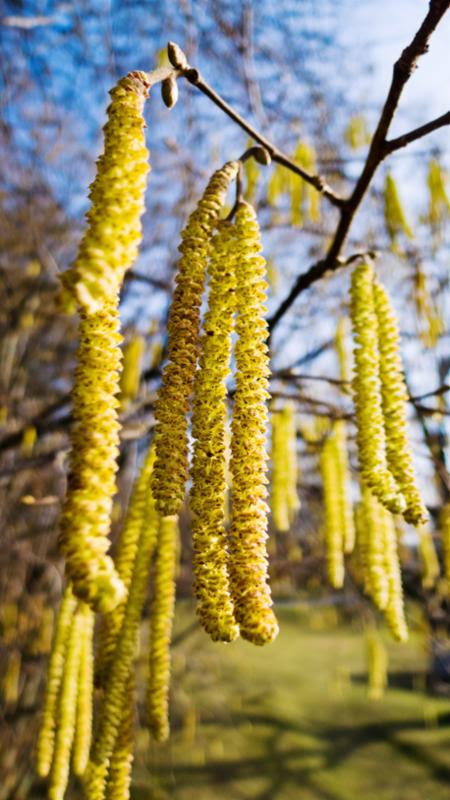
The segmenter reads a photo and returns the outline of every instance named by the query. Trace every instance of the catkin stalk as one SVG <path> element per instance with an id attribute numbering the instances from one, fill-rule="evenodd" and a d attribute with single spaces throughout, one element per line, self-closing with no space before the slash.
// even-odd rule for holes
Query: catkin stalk
<path id="1" fill-rule="evenodd" d="M 179 263 L 175 289 L 168 322 L 168 362 L 163 371 L 162 383 L 155 408 L 156 427 L 155 434 L 156 456 L 153 480 L 153 490 L 158 510 L 164 516 L 174 515 L 178 513 L 183 502 L 188 471 L 188 415 L 199 349 L 199 324 L 206 266 L 211 244 L 211 236 L 220 214 L 230 181 L 235 177 L 238 169 L 238 162 L 229 162 L 212 176 L 204 193 L 181 235 L 182 242 L 179 248 L 182 254 Z"/>
<path id="2" fill-rule="evenodd" d="M 235 622 L 228 580 L 228 546 L 225 528 L 224 511 L 226 501 L 227 443 L 227 392 L 225 382 L 230 370 L 231 338 L 236 300 L 235 251 L 234 225 L 226 221 L 221 221 L 212 243 L 211 255 L 208 267 L 209 285 L 208 310 L 204 318 L 199 367 L 195 377 L 192 422 L 192 432 L 194 439 L 190 501 L 192 514 L 194 587 L 197 600 L 197 613 L 202 624 L 213 640 L 232 641 L 239 633 Z"/>
<path id="3" fill-rule="evenodd" d="M 273 612 L 268 577 L 268 562 L 266 548 L 267 531 L 266 476 L 267 467 L 266 434 L 268 413 L 266 405 L 269 368 L 268 364 L 267 325 L 264 319 L 266 293 L 265 260 L 259 255 L 261 247 L 255 211 L 246 203 L 241 203 L 235 217 L 237 250 L 239 257 L 237 264 L 237 312 L 236 331 L 238 338 L 235 351 L 236 365 L 236 389 L 234 400 L 231 446 L 231 469 L 233 484 L 233 498 L 230 537 L 230 586 L 235 608 L 235 617 L 243 637 L 258 645 L 272 641 L 278 633 L 278 626 Z"/>

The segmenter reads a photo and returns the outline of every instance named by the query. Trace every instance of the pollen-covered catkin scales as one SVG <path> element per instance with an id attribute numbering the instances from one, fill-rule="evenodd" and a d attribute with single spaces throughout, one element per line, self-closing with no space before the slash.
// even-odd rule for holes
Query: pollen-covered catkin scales
<path id="1" fill-rule="evenodd" d="M 60 546 L 66 558 L 66 571 L 72 582 L 74 593 L 87 602 L 96 610 L 104 612 L 113 609 L 124 596 L 125 589 L 115 570 L 112 559 L 106 553 L 110 543 L 108 537 L 113 496 L 116 490 L 115 479 L 119 441 L 119 425 L 117 417 L 119 371 L 121 355 L 118 345 L 120 341 L 118 311 L 112 302 L 105 305 L 102 310 L 90 315 L 81 314 L 80 339 L 77 355 L 78 363 L 72 395 L 74 423 L 68 488 L 61 520 Z"/>
<path id="2" fill-rule="evenodd" d="M 373 284 L 375 309 L 378 323 L 379 355 L 379 368 L 386 443 L 386 452 L 388 465 L 406 501 L 406 508 L 403 513 L 406 520 L 416 525 L 427 521 L 428 515 L 416 484 L 411 450 L 408 438 L 406 411 L 408 398 L 403 374 L 399 348 L 399 334 L 396 318 L 388 296 L 382 285 L 376 279 Z"/>
<path id="3" fill-rule="evenodd" d="M 227 423 L 226 379 L 230 371 L 231 337 L 236 300 L 235 249 L 234 227 L 230 222 L 221 221 L 213 241 L 208 269 L 209 281 L 208 310 L 204 317 L 199 368 L 195 376 L 192 421 L 192 434 L 194 438 L 190 503 L 192 514 L 194 589 L 197 599 L 197 613 L 203 626 L 213 640 L 232 641 L 238 634 L 238 628 L 234 619 L 233 606 L 229 591 L 227 563 L 228 547 L 224 521 L 224 511 L 226 491 Z"/>
<path id="4" fill-rule="evenodd" d="M 141 531 L 145 519 L 150 489 L 150 482 L 155 458 L 154 447 L 149 447 L 145 456 L 137 478 L 134 484 L 123 529 L 120 535 L 114 561 L 117 572 L 128 593 Z M 114 610 L 103 616 L 99 637 L 95 668 L 96 684 L 103 685 L 113 656 L 122 622 L 126 604 L 125 598 Z"/>
<path id="5" fill-rule="evenodd" d="M 85 774 L 86 792 L 90 800 L 101 800 L 104 795 L 109 764 L 117 738 L 123 711 L 129 677 L 137 651 L 139 625 L 146 593 L 151 558 L 156 542 L 158 526 L 158 517 L 151 492 L 147 495 L 147 512 L 142 526 L 128 595 L 123 617 L 122 623 L 99 710 L 98 723 L 91 751 L 90 760 Z"/>
<path id="6" fill-rule="evenodd" d="M 105 792 L 105 800 L 128 800 L 131 781 L 133 758 L 133 732 L 135 711 L 134 706 L 134 676 L 131 675 L 128 682 L 120 724 L 111 760 Z"/>
<path id="7" fill-rule="evenodd" d="M 73 617 L 77 603 L 69 583 L 64 592 L 56 624 L 47 674 L 47 682 L 45 694 L 44 705 L 37 745 L 37 772 L 40 777 L 45 777 L 49 774 L 53 757 L 58 698 L 63 677 L 67 646 Z"/>
<path id="8" fill-rule="evenodd" d="M 104 128 L 104 151 L 97 162 L 97 175 L 90 188 L 91 207 L 87 214 L 87 228 L 80 245 L 75 264 L 63 275 L 63 284 L 67 293 L 75 296 L 81 308 L 90 314 L 97 312 L 113 297 L 118 295 L 126 270 L 130 268 L 136 258 L 141 237 L 141 217 L 145 209 L 144 202 L 148 170 L 148 151 L 145 145 L 143 107 L 149 91 L 145 73 L 136 71 L 130 73 L 119 81 L 110 93 L 112 101 L 107 110 L 108 120 Z"/>
<path id="9" fill-rule="evenodd" d="M 69 777 L 70 763 L 70 758 L 75 732 L 78 679 L 80 658 L 82 645 L 82 635 L 84 618 L 78 607 L 72 618 L 71 628 L 68 641 L 64 671 L 58 703 L 58 723 L 56 729 L 53 759 L 50 774 L 48 793 L 49 800 L 63 800 Z"/>
<path id="10" fill-rule="evenodd" d="M 74 774 L 79 776 L 83 775 L 88 762 L 92 730 L 93 700 L 93 642 L 94 614 L 87 604 L 81 603 L 78 613 L 82 616 L 81 645 L 78 678 L 78 686 L 76 706 L 76 719 L 72 761 Z"/>
<path id="11" fill-rule="evenodd" d="M 178 546 L 178 528 L 177 517 L 163 517 L 160 521 L 154 571 L 154 590 L 150 623 L 150 643 L 148 699 L 148 713 L 150 730 L 157 741 L 165 741 L 169 735 L 168 703 L 169 699 L 170 667 L 170 647 L 175 599 L 175 577 Z"/>
<path id="12" fill-rule="evenodd" d="M 262 644 L 272 641 L 278 633 L 278 625 L 273 610 L 268 578 L 268 563 L 266 550 L 267 528 L 267 473 L 266 435 L 268 414 L 266 406 L 268 378 L 267 324 L 264 319 L 266 293 L 265 260 L 259 255 L 261 248 L 258 226 L 254 209 L 246 203 L 241 203 L 235 216 L 237 259 L 236 267 L 237 293 L 237 310 L 236 331 L 238 338 L 235 351 L 236 365 L 236 390 L 234 398 L 231 446 L 231 471 L 233 479 L 233 497 L 230 539 L 230 585 L 236 617 L 242 636 L 255 644 Z"/>
<path id="13" fill-rule="evenodd" d="M 389 581 L 386 569 L 385 546 L 385 539 L 383 522 L 380 518 L 380 511 L 377 499 L 364 482 L 361 487 L 364 513 L 363 519 L 366 527 L 367 547 L 366 553 L 369 588 L 372 599 L 377 608 L 384 611 L 389 603 Z"/>
<path id="14" fill-rule="evenodd" d="M 378 328 L 373 292 L 373 267 L 365 262 L 356 267 L 352 274 L 351 295 L 351 314 L 355 345 L 354 351 L 355 367 L 353 386 L 357 428 L 357 443 L 361 473 L 364 480 L 383 504 L 394 513 L 399 513 L 405 510 L 406 502 L 388 468 L 386 456 L 386 446 L 379 371 Z"/>
<path id="15" fill-rule="evenodd" d="M 155 408 L 156 428 L 155 434 L 156 458 L 153 480 L 153 491 L 159 512 L 165 516 L 177 514 L 183 502 L 188 471 L 188 426 L 187 419 L 198 356 L 200 307 L 202 299 L 206 266 L 211 244 L 211 235 L 220 214 L 230 181 L 235 177 L 238 169 L 238 162 L 229 162 L 212 176 L 202 198 L 190 217 L 182 234 L 181 253 L 176 280 L 176 286 L 171 307 L 168 326 L 168 362 L 164 369 L 162 382 Z"/>

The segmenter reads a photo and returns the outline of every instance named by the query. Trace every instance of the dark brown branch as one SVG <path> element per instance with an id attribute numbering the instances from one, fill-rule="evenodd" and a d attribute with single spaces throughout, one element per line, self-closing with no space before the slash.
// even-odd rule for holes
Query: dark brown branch
<path id="1" fill-rule="evenodd" d="M 334 237 L 324 258 L 299 277 L 288 295 L 268 322 L 271 331 L 302 292 L 324 276 L 327 271 L 334 270 L 348 262 L 342 261 L 339 257 L 356 212 L 367 191 L 376 170 L 388 153 L 386 149 L 386 137 L 404 87 L 416 66 L 418 58 L 428 50 L 428 40 L 449 7 L 450 0 L 430 0 L 428 12 L 409 46 L 404 49 L 400 57 L 394 65 L 390 88 L 375 131 L 363 169 L 351 195 L 341 206 L 340 217 Z"/>
<path id="2" fill-rule="evenodd" d="M 187 80 L 204 94 L 237 124 L 269 152 L 271 159 L 298 175 L 311 185 L 334 205 L 338 207 L 342 206 L 344 202 L 343 198 L 339 197 L 326 183 L 323 177 L 311 174 L 282 152 L 272 143 L 255 129 L 251 124 L 240 115 L 218 94 L 204 81 L 197 69 L 189 68 L 180 72 Z"/>
<path id="3" fill-rule="evenodd" d="M 442 127 L 450 124 L 450 110 L 439 117 L 423 125 L 416 128 L 411 131 L 396 138 L 385 142 L 385 156 L 409 144 Z"/>

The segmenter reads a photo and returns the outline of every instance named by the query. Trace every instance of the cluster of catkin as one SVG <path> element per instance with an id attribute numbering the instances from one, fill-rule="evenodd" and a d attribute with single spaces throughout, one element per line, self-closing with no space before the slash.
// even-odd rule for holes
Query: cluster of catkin
<path id="1" fill-rule="evenodd" d="M 169 319 L 168 362 L 163 372 L 162 385 L 156 405 L 156 457 L 153 485 L 157 508 L 163 516 L 178 513 L 183 502 L 188 474 L 188 430 L 191 399 L 193 448 L 190 501 L 192 515 L 194 584 L 199 620 L 214 640 L 231 641 L 239 634 L 256 644 L 272 641 L 278 630 L 269 590 L 266 548 L 267 528 L 266 449 L 268 365 L 267 326 L 264 318 L 266 289 L 264 260 L 260 255 L 259 230 L 254 209 L 244 201 L 238 204 L 233 221 L 220 219 L 228 186 L 238 173 L 238 162 L 230 162 L 214 174 L 182 234 L 181 256 Z M 236 368 L 229 466 L 232 482 L 232 507 L 230 528 L 226 529 L 224 509 L 227 486 L 227 380 L 230 370 L 233 329 L 237 338 L 234 355 Z M 208 305 L 200 335 L 200 311 L 206 280 L 208 284 Z"/>
<path id="2" fill-rule="evenodd" d="M 354 368 L 353 389 L 356 415 L 358 455 L 362 479 L 383 506 L 394 514 L 403 514 L 405 520 L 416 525 L 425 522 L 428 515 L 417 486 L 407 428 L 407 392 L 402 367 L 399 346 L 399 334 L 395 313 L 385 290 L 374 274 L 372 263 L 361 263 L 353 271 L 351 289 L 351 315 L 354 339 Z"/>

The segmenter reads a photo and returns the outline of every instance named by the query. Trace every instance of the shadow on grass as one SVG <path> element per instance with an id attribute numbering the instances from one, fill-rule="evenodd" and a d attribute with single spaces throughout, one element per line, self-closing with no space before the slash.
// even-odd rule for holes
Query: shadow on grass
<path id="1" fill-rule="evenodd" d="M 450 766 L 443 765 L 430 749 L 401 739 L 404 734 L 425 729 L 423 718 L 342 725 L 310 726 L 274 717 L 267 714 L 234 714 L 232 720 L 203 722 L 203 726 L 236 727 L 244 723 L 251 723 L 258 731 L 258 741 L 263 748 L 263 753 L 257 756 L 210 760 L 205 764 L 173 763 L 168 767 L 158 767 L 153 770 L 159 782 L 167 791 L 166 799 L 171 797 L 170 788 L 186 786 L 199 792 L 200 797 L 216 798 L 214 787 L 231 788 L 230 800 L 238 800 L 239 796 L 249 798 L 248 792 L 240 794 L 235 785 L 239 781 L 266 780 L 266 786 L 252 794 L 252 800 L 274 800 L 281 797 L 287 788 L 297 787 L 297 797 L 317 798 L 317 800 L 343 800 L 343 795 L 320 785 L 319 780 L 324 771 L 330 771 L 348 760 L 359 750 L 369 745 L 381 742 L 391 748 L 394 754 L 420 765 L 431 779 L 447 786 L 450 780 Z M 148 788 L 135 784 L 132 795 L 134 800 L 151 800 Z M 450 724 L 450 713 L 445 713 L 435 719 L 440 728 Z M 305 741 L 304 745 L 290 746 L 293 733 Z M 210 792 L 207 796 L 201 792 L 209 787 Z M 285 734 L 290 734 L 288 745 L 284 738 Z M 390 766 L 381 764 L 381 772 Z"/>

